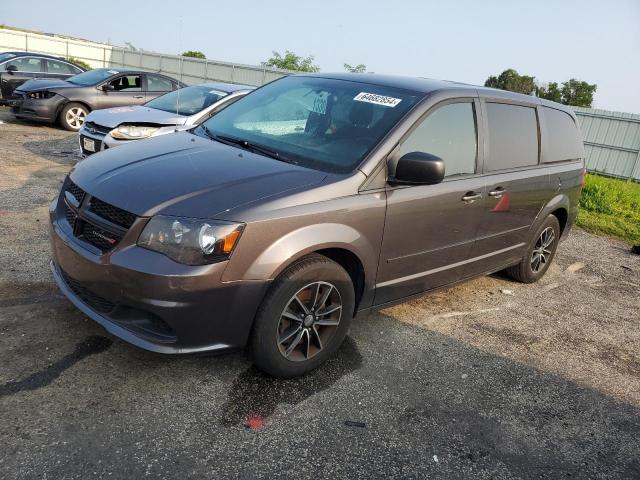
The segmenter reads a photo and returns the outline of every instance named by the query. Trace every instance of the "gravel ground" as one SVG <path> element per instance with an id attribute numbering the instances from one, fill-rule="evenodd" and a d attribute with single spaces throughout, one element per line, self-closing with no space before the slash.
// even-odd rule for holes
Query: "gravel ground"
<path id="1" fill-rule="evenodd" d="M 46 210 L 67 171 L 77 159 L 76 135 L 49 127 L 15 122 L 5 109 L 0 109 L 0 390 L 0 472 L 5 479 L 22 478 L 319 478 L 640 478 L 640 257 L 629 253 L 629 245 L 573 229 L 545 278 L 535 285 L 519 285 L 497 274 L 356 319 L 339 357 L 305 378 L 284 381 L 267 378 L 254 369 L 243 351 L 216 357 L 165 357 L 139 350 L 113 337 L 85 317 L 58 293 L 49 275 Z"/>

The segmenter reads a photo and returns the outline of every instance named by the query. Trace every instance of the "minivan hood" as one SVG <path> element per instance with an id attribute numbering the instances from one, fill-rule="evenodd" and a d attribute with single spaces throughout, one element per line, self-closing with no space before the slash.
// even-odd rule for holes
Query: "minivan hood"
<path id="1" fill-rule="evenodd" d="M 41 90 L 46 89 L 75 88 L 82 87 L 82 85 L 77 85 L 67 81 L 58 79 L 33 79 L 27 81 L 18 87 L 18 91 L 28 92 Z"/>
<path id="2" fill-rule="evenodd" d="M 140 216 L 160 214 L 201 218 L 214 218 L 242 205 L 277 195 L 289 190 L 305 188 L 319 183 L 328 175 L 322 172 L 293 165 L 197 136 L 188 132 L 183 132 L 129 143 L 120 147 L 97 153 L 78 163 L 70 173 L 71 180 L 88 193 L 106 202 Z"/>
<path id="3" fill-rule="evenodd" d="M 176 116 L 176 114 L 143 106 L 128 106 L 126 107 L 121 107 L 104 109 L 92 111 L 86 119 L 86 121 L 95 123 L 107 127 L 114 128 L 124 123 L 129 124 L 147 124 L 170 125 L 183 124 L 187 118 L 183 116 Z"/>

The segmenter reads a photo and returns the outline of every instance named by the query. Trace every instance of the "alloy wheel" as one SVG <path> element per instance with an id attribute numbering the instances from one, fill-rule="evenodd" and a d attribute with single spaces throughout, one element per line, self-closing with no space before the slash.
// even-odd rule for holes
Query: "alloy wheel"
<path id="1" fill-rule="evenodd" d="M 543 230 L 539 237 L 533 250 L 530 263 L 531 265 L 531 270 L 535 273 L 539 272 L 549 261 L 552 254 L 553 243 L 555 240 L 555 230 L 550 226 Z"/>
<path id="2" fill-rule="evenodd" d="M 69 126 L 75 129 L 80 129 L 80 128 L 84 122 L 86 116 L 86 112 L 82 108 L 78 107 L 73 107 L 66 112 L 65 119 Z"/>
<path id="3" fill-rule="evenodd" d="M 277 329 L 277 342 L 280 353 L 287 359 L 291 361 L 305 361 L 320 353 L 328 344 L 338 327 L 342 314 L 342 300 L 339 292 L 335 286 L 327 282 L 320 281 L 308 284 L 296 292 L 291 298 L 282 312 Z"/>

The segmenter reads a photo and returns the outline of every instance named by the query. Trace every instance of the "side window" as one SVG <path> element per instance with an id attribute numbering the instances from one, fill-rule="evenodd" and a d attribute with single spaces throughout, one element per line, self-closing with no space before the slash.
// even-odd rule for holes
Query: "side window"
<path id="1" fill-rule="evenodd" d="M 546 126 L 546 137 L 543 138 L 546 148 L 546 162 L 552 162 L 577 159 L 583 157 L 583 142 L 576 124 L 571 116 L 565 112 L 551 108 L 546 107 L 542 107 L 544 111 L 544 118 Z"/>
<path id="2" fill-rule="evenodd" d="M 163 77 L 158 76 L 154 75 L 147 75 L 147 81 L 148 83 L 147 90 L 153 92 L 168 92 L 173 90 L 173 84 L 170 80 Z"/>
<path id="3" fill-rule="evenodd" d="M 69 75 L 76 75 L 76 70 L 72 66 L 65 63 L 53 60 L 46 60 L 48 73 L 60 74 Z"/>
<path id="4" fill-rule="evenodd" d="M 41 59 L 37 58 L 30 58 L 19 58 L 11 61 L 7 63 L 7 66 L 11 65 L 15 65 L 18 71 L 24 72 L 37 73 L 44 71 L 42 64 Z"/>
<path id="5" fill-rule="evenodd" d="M 420 152 L 433 154 L 443 159 L 445 166 L 445 177 L 475 173 L 477 146 L 477 139 L 476 126 L 473 103 L 468 102 L 445 105 L 430 113 L 400 146 L 400 156 L 410 152 Z"/>
<path id="6" fill-rule="evenodd" d="M 486 170 L 494 171 L 536 165 L 538 164 L 538 126 L 535 108 L 508 104 L 492 103 L 487 103 L 489 155 L 485 160 Z"/>
<path id="7" fill-rule="evenodd" d="M 115 91 L 141 91 L 141 75 L 129 75 L 125 76 L 119 77 L 109 82 L 110 84 L 114 86 Z"/>

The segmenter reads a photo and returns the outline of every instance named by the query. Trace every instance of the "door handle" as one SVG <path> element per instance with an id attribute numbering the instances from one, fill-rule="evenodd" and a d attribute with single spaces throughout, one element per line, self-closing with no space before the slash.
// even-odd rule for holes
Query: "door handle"
<path id="1" fill-rule="evenodd" d="M 489 192 L 488 195 L 491 197 L 497 198 L 501 198 L 506 192 L 506 190 L 505 189 L 501 187 L 497 187 L 496 189 Z"/>
<path id="2" fill-rule="evenodd" d="M 136 95 L 132 97 L 135 99 L 140 99 L 145 97 L 142 95 Z"/>
<path id="3" fill-rule="evenodd" d="M 467 192 L 467 194 L 460 199 L 463 201 L 469 203 L 471 203 L 482 198 L 482 193 L 476 192 Z"/>

